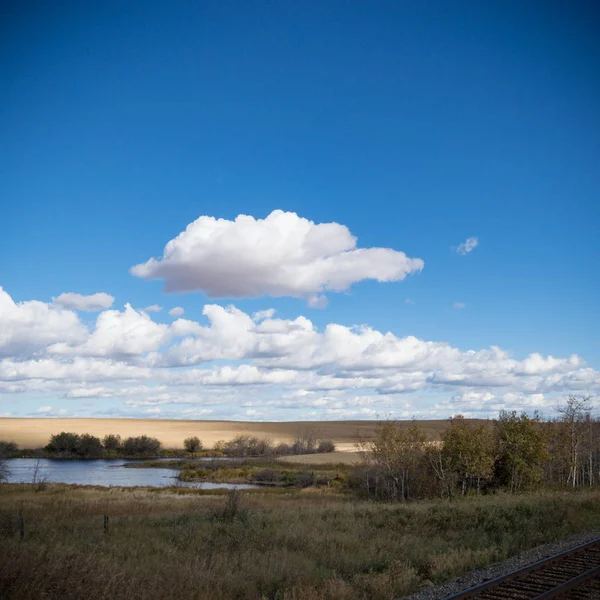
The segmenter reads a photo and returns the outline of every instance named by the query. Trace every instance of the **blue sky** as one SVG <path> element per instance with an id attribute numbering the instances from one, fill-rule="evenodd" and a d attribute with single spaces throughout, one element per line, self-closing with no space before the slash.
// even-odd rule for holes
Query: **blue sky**
<path id="1" fill-rule="evenodd" d="M 180 2 L 147 2 L 7 3 L 0 23 L 0 88 L 5 99 L 0 110 L 1 286 L 11 300 L 0 304 L 0 415 L 48 414 L 236 418 L 370 418 L 381 414 L 439 416 L 455 413 L 492 414 L 500 407 L 547 410 L 569 391 L 595 393 L 600 388 L 598 238 L 600 183 L 600 92 L 598 12 L 591 2 L 514 2 L 280 2 Z M 275 287 L 247 263 L 254 255 L 252 243 L 227 245 L 240 231 L 229 229 L 222 244 L 205 248 L 211 260 L 193 257 L 184 267 L 196 282 L 189 293 L 164 293 L 164 277 L 135 277 L 130 268 L 162 256 L 164 247 L 202 215 L 233 222 L 240 213 L 261 222 L 276 209 L 296 214 L 289 233 L 306 224 L 338 223 L 356 237 L 358 248 L 385 248 L 424 262 L 423 269 L 378 281 L 383 264 L 374 254 L 366 268 L 375 279 L 336 267 L 351 283 L 339 291 L 331 290 L 331 278 L 314 277 L 314 263 L 301 270 L 328 300 L 325 308 L 311 308 L 308 288 Z M 272 308 L 288 328 L 284 350 L 263 332 L 243 349 L 231 350 L 230 339 L 208 328 L 205 304 L 233 305 L 247 315 Z M 367 343 L 358 333 L 353 364 L 323 333 L 331 323 L 395 336 L 392 350 L 376 336 Z M 104 308 L 115 338 L 100 340 L 102 311 L 84 311 L 54 300 L 64 293 L 88 294 L 111 294 L 115 303 Z M 207 299 L 208 267 L 258 291 Z M 234 375 L 215 386 L 206 382 L 207 373 L 244 367 L 255 369 L 256 384 L 240 384 Z M 273 273 L 298 275 L 276 245 L 265 255 Z M 312 323 L 312 338 L 297 344 L 290 323 L 301 316 Z M 187 329 L 175 333 L 168 309 L 183 307 Z M 413 347 L 406 336 L 431 344 L 445 344 L 447 359 L 433 361 L 437 346 Z M 114 364 L 144 372 L 103 377 Z M 479 244 L 464 256 L 456 248 L 473 236 Z M 330 346 L 331 355 L 307 362 L 304 356 Z M 498 346 L 509 358 L 480 354 Z M 135 334 L 153 343 L 120 343 Z M 204 349 L 186 356 L 181 344 Z M 152 304 L 163 307 L 161 312 L 138 312 Z M 162 275 L 182 266 L 163 263 Z M 366 370 L 365 356 L 379 359 Z M 176 378 L 190 371 L 185 385 Z M 126 302 L 138 313 L 126 315 Z M 316 379 L 335 376 L 336 384 Z"/>

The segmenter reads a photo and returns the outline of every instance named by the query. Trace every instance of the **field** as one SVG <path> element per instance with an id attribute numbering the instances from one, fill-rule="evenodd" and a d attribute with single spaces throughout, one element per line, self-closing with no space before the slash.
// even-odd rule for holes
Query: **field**
<path id="1" fill-rule="evenodd" d="M 51 418 L 0 418 L 0 440 L 14 441 L 22 448 L 38 448 L 47 444 L 51 435 L 63 431 L 79 433 L 87 433 L 100 437 L 110 433 L 119 434 L 122 438 L 144 434 L 158 438 L 165 448 L 182 448 L 184 439 L 191 436 L 198 436 L 205 446 L 213 446 L 218 440 L 230 440 L 236 436 L 242 434 L 268 438 L 276 442 L 290 442 L 302 431 L 310 431 L 320 438 L 333 440 L 340 451 L 355 451 L 354 444 L 359 437 L 368 438 L 372 436 L 376 425 L 375 421 L 263 422 L 252 422 L 139 419 L 73 419 Z M 430 439 L 438 439 L 447 422 L 442 420 L 419 422 Z"/>
<path id="2" fill-rule="evenodd" d="M 226 495 L 178 489 L 148 490 L 99 489 L 49 485 L 40 491 L 31 486 L 0 484 L 0 597 L 8 599 L 42 598 L 61 599 L 161 598 L 184 599 L 360 600 L 395 598 L 505 558 L 520 551 L 579 531 L 600 527 L 600 492 L 546 493 L 540 495 L 471 497 L 452 502 L 432 501 L 404 504 L 382 504 L 334 492 L 263 490 L 244 492 L 238 500 Z M 20 542 L 17 513 L 24 517 L 25 537 Z M 103 530 L 104 514 L 109 514 L 109 532 Z"/>

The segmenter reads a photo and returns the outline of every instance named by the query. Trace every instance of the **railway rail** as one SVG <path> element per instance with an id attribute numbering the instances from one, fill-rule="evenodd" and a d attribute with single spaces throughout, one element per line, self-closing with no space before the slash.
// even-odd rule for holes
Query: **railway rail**
<path id="1" fill-rule="evenodd" d="M 600 600 L 600 538 L 485 582 L 447 597 L 443 600 L 596 600 Z"/>

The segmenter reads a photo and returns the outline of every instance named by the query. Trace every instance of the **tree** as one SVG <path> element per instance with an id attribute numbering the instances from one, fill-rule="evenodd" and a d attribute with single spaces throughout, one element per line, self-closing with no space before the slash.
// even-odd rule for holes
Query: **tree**
<path id="1" fill-rule="evenodd" d="M 490 427 L 486 424 L 477 424 L 467 421 L 460 415 L 451 419 L 442 437 L 442 455 L 446 468 L 453 476 L 463 495 L 467 493 L 468 489 L 473 488 L 479 493 L 482 483 L 491 479 L 493 475 L 495 456 L 495 440 Z"/>
<path id="2" fill-rule="evenodd" d="M 496 463 L 496 475 L 499 482 L 508 486 L 511 492 L 517 492 L 524 488 L 534 487 L 540 483 L 543 473 L 544 464 L 548 457 L 546 436 L 537 413 L 532 419 L 523 412 L 519 417 L 515 411 L 509 412 L 501 411 L 496 424 L 499 457 Z"/>
<path id="3" fill-rule="evenodd" d="M 189 437 L 184 440 L 184 447 L 188 452 L 192 454 L 202 449 L 202 444 L 200 440 L 197 436 L 192 436 L 194 437 Z"/>
<path id="4" fill-rule="evenodd" d="M 122 444 L 120 435 L 115 434 L 107 434 L 103 439 L 103 445 L 106 450 L 110 452 L 118 452 L 121 448 L 121 444 Z"/>
<path id="5" fill-rule="evenodd" d="M 0 483 L 2 483 L 8 480 L 9 473 L 8 462 L 0 457 Z"/>
<path id="6" fill-rule="evenodd" d="M 89 458 L 97 458 L 102 456 L 103 450 L 102 442 L 99 438 L 89 434 L 84 434 L 78 437 L 76 447 L 76 454 L 79 456 Z"/>
<path id="7" fill-rule="evenodd" d="M 80 437 L 77 433 L 61 432 L 61 433 L 52 435 L 48 444 L 45 449 L 50 453 L 63 454 L 76 454 Z"/>
<path id="8" fill-rule="evenodd" d="M 558 411 L 561 416 L 560 421 L 563 425 L 567 444 L 568 462 L 569 473 L 566 482 L 574 488 L 583 482 L 585 465 L 583 453 L 583 449 L 591 418 L 590 396 L 569 395 L 564 405 L 558 407 Z M 593 475 L 593 470 L 591 464 L 591 458 L 592 448 L 588 452 L 588 459 L 589 477 L 591 482 Z"/>
<path id="9" fill-rule="evenodd" d="M 291 448 L 292 454 L 298 454 L 296 455 L 314 453 L 316 446 L 316 438 L 312 430 L 298 430 L 296 438 L 292 444 Z"/>
<path id="10" fill-rule="evenodd" d="M 130 437 L 125 440 L 122 447 L 122 450 L 125 455 L 132 456 L 152 456 L 157 454 L 162 446 L 159 440 L 145 435 L 137 437 Z"/>
<path id="11" fill-rule="evenodd" d="M 13 442 L 4 441 L 0 441 L 0 458 L 5 458 L 16 452 L 18 449 L 18 445 Z"/>
<path id="12" fill-rule="evenodd" d="M 377 425 L 376 432 L 373 439 L 363 444 L 367 466 L 374 466 L 375 488 L 375 494 L 394 500 L 406 501 L 410 496 L 410 486 L 415 475 L 413 471 L 423 457 L 426 437 L 423 431 L 417 423 L 413 421 L 410 426 L 406 427 L 395 421 L 386 421 Z M 367 480 L 367 487 L 370 488 L 370 484 Z"/>

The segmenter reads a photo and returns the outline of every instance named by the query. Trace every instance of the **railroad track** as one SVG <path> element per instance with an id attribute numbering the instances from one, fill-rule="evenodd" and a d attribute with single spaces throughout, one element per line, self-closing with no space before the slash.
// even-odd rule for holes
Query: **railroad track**
<path id="1" fill-rule="evenodd" d="M 527 566 L 447 597 L 446 600 L 600 600 L 600 538 Z"/>

